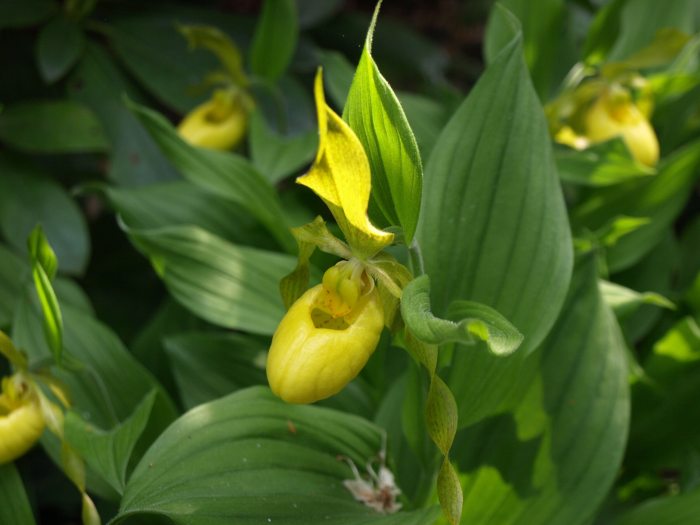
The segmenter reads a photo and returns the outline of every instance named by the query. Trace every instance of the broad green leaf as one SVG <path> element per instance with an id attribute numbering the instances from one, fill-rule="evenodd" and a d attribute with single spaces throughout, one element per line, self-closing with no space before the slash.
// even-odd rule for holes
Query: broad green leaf
<path id="1" fill-rule="evenodd" d="M 67 82 L 69 97 L 88 106 L 94 113 L 102 125 L 111 145 L 111 153 L 108 173 L 108 177 L 119 184 L 133 186 L 178 178 L 176 173 L 140 124 L 124 105 L 121 97 L 127 92 L 131 98 L 136 96 L 133 89 L 102 46 L 89 42 L 84 53 L 76 68 L 69 77 Z"/>
<path id="2" fill-rule="evenodd" d="M 372 176 L 372 195 L 379 208 L 392 225 L 399 225 L 403 228 L 406 244 L 410 245 L 416 228 L 420 207 L 423 174 L 421 157 L 415 138 L 399 101 L 388 83 L 381 74 L 371 55 L 372 41 L 379 10 L 379 2 L 367 33 L 365 44 L 343 111 L 343 118 L 351 127 L 362 144 L 369 160 Z"/>
<path id="3" fill-rule="evenodd" d="M 613 521 L 614 525 L 657 525 L 661 524 L 668 525 L 694 525 L 700 512 L 700 488 L 695 488 L 691 491 L 663 497 L 659 497 L 643 502 Z"/>
<path id="4" fill-rule="evenodd" d="M 273 333 L 284 313 L 278 290 L 279 280 L 293 268 L 294 261 L 293 257 L 277 253 L 233 245 L 214 235 L 194 226 L 181 226 L 152 230 L 128 230 L 128 234 L 136 245 L 151 261 L 155 269 L 174 298 L 198 316 L 217 325 L 265 335 Z"/>
<path id="5" fill-rule="evenodd" d="M 283 135 L 278 133 L 271 128 L 259 112 L 254 112 L 250 120 L 249 144 L 252 163 L 267 180 L 274 184 L 287 177 L 298 172 L 302 168 L 310 163 L 313 159 L 318 146 L 318 135 L 316 131 L 303 132 L 295 135 Z"/>
<path id="6" fill-rule="evenodd" d="M 613 310 L 619 318 L 626 316 L 633 312 L 640 306 L 644 304 L 654 305 L 662 308 L 675 309 L 675 305 L 669 300 L 658 293 L 650 292 L 641 293 L 612 282 L 601 280 L 599 283 L 601 293 L 605 301 Z"/>
<path id="7" fill-rule="evenodd" d="M 658 169 L 658 174 L 652 177 L 600 189 L 593 192 L 572 211 L 571 218 L 574 231 L 580 231 L 584 229 L 597 230 L 617 216 L 644 217 L 650 219 L 649 223 L 622 237 L 607 252 L 607 261 L 611 272 L 622 270 L 633 265 L 658 244 L 685 204 L 697 177 L 696 169 L 700 161 L 700 142 L 695 141 L 664 159 Z"/>
<path id="8" fill-rule="evenodd" d="M 286 70 L 292 58 L 296 48 L 298 36 L 298 21 L 297 8 L 294 0 L 265 0 L 258 22 L 251 48 L 250 61 L 252 72 L 257 75 L 272 81 L 278 80 Z"/>
<path id="9" fill-rule="evenodd" d="M 0 522 L 10 524 L 34 525 L 36 523 L 22 481 L 13 463 L 8 464 L 0 465 Z"/>
<path id="10" fill-rule="evenodd" d="M 266 352 L 269 347 L 269 340 L 233 333 L 209 332 L 185 332 L 165 339 L 165 352 L 170 361 L 183 404 L 188 409 L 224 396 L 242 388 L 266 383 L 265 366 Z"/>
<path id="11" fill-rule="evenodd" d="M 57 153 L 104 152 L 110 148 L 101 125 L 92 112 L 83 104 L 68 100 L 59 101 L 40 101 L 22 102 L 4 107 L 0 115 L 0 140 L 12 148 L 25 152 L 50 154 Z"/>
<path id="12" fill-rule="evenodd" d="M 20 253 L 25 255 L 27 248 L 27 238 L 34 227 L 38 224 L 42 224 L 49 242 L 56 253 L 61 271 L 73 274 L 81 274 L 87 264 L 90 251 L 90 242 L 86 222 L 80 210 L 74 201 L 60 185 L 23 159 L 2 155 L 0 159 L 0 170 L 3 175 L 0 179 L 0 229 L 8 243 Z"/>
<path id="13" fill-rule="evenodd" d="M 653 0 L 627 0 L 619 13 L 619 31 L 615 32 L 618 37 L 607 58 L 611 61 L 623 60 L 645 47 L 653 41 L 659 29 L 672 27 L 678 29 L 688 34 L 693 34 L 699 29 L 697 25 L 699 20 L 700 6 L 695 0 L 678 0 L 667 5 Z M 644 12 L 644 16 L 639 15 Z"/>
<path id="14" fill-rule="evenodd" d="M 542 100 L 548 100 L 552 88 L 559 79 L 561 54 L 564 48 L 566 5 L 565 0 L 501 0 L 493 9 L 487 25 L 484 45 L 487 62 L 492 62 L 498 52 L 509 43 L 514 32 L 512 19 L 503 11 L 507 10 L 518 19 L 523 33 L 523 51 L 536 90 Z"/>
<path id="15" fill-rule="evenodd" d="M 209 192 L 189 181 L 181 180 L 131 188 L 122 188 L 110 186 L 101 186 L 96 188 L 104 193 L 124 222 L 132 229 L 152 229 L 170 226 L 191 225 L 200 227 L 224 239 L 245 244 L 274 246 L 272 239 L 258 226 L 256 221 L 245 210 L 231 206 L 230 201 Z"/>
<path id="16" fill-rule="evenodd" d="M 338 454 L 350 458 L 360 469 L 380 452 L 380 430 L 362 418 L 318 407 L 283 404 L 263 387 L 254 387 L 193 409 L 166 430 L 139 463 L 129 481 L 114 525 L 136 523 L 148 517 L 168 517 L 174 524 L 207 525 L 270 523 L 275 524 L 314 523 L 365 525 L 425 525 L 435 518 L 435 509 L 384 515 L 357 502 L 343 484 L 343 480 L 352 479 L 353 475 L 345 462 L 338 459 Z"/>
<path id="17" fill-rule="evenodd" d="M 111 485 L 119 494 L 123 493 L 126 482 L 129 460 L 138 440 L 146 426 L 156 398 L 156 390 L 150 392 L 136 408 L 130 417 L 108 431 L 98 428 L 81 418 L 76 412 L 70 411 L 66 414 L 64 431 L 66 440 L 80 455 L 85 461 L 89 467 Z"/>
<path id="18" fill-rule="evenodd" d="M 272 187 L 253 167 L 245 158 L 231 153 L 201 149 L 188 144 L 179 136 L 174 128 L 160 115 L 153 111 L 130 103 L 131 109 L 146 127 L 165 155 L 186 179 L 217 195 L 233 202 L 246 209 L 266 227 L 285 248 L 292 249 L 293 240 L 287 228 L 279 200 Z"/>
<path id="19" fill-rule="evenodd" d="M 569 182 L 586 186 L 609 186 L 640 178 L 654 176 L 658 171 L 634 161 L 628 149 L 620 138 L 593 145 L 580 151 L 557 144 L 555 150 L 555 156 L 558 170 L 563 181 Z"/>
<path id="20" fill-rule="evenodd" d="M 572 261 L 571 241 L 564 204 L 552 153 L 546 122 L 523 60 L 520 37 L 516 36 L 493 62 L 441 133 L 426 165 L 423 204 L 418 232 L 426 273 L 431 277 L 431 302 L 434 315 L 445 318 L 449 304 L 456 300 L 474 301 L 493 308 L 514 325 L 524 338 L 521 350 L 510 357 L 490 355 L 484 344 L 475 348 L 455 350 L 448 383 L 460 406 L 460 425 L 468 425 L 518 400 L 518 380 L 525 356 L 540 344 L 551 327 L 563 303 L 570 276 Z"/>
<path id="21" fill-rule="evenodd" d="M 84 49 L 85 43 L 85 37 L 77 22 L 61 15 L 53 19 L 44 26 L 39 34 L 36 51 L 39 70 L 44 80 L 48 83 L 53 83 L 62 77 L 75 65 Z"/>
<path id="22" fill-rule="evenodd" d="M 329 18 L 338 12 L 343 6 L 343 0 L 326 0 L 322 3 L 315 0 L 296 0 L 296 4 L 298 9 L 299 22 L 300 28 L 305 29 L 315 26 Z"/>
<path id="23" fill-rule="evenodd" d="M 0 5 L 0 28 L 9 27 L 22 27 L 36 24 L 46 19 L 58 10 L 58 4 L 52 0 L 5 0 Z"/>
<path id="24" fill-rule="evenodd" d="M 598 507 L 607 494 L 618 473 L 625 447 L 630 408 L 624 343 L 614 317 L 598 291 L 595 259 L 589 255 L 574 274 L 567 300 L 554 327 L 532 359 L 539 360 L 539 372 L 515 411 L 497 416 L 464 430 L 456 439 L 452 454 L 462 473 L 465 496 L 463 522 L 483 525 L 547 525 L 556 524 L 579 525 L 590 523 Z"/>
<path id="25" fill-rule="evenodd" d="M 401 300 L 401 309 L 403 320 L 417 338 L 430 344 L 442 344 L 452 342 L 472 344 L 478 339 L 486 342 L 490 350 L 496 355 L 507 355 L 518 349 L 524 337 L 509 322 L 493 309 L 482 304 L 459 300 L 452 303 L 448 309 L 448 319 L 438 318 L 432 313 L 430 303 L 430 281 L 428 275 L 423 275 L 413 280 L 404 288 Z"/>

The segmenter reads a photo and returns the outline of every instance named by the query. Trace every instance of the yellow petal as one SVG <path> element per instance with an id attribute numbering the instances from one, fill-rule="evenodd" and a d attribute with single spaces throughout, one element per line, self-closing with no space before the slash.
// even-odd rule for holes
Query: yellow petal
<path id="1" fill-rule="evenodd" d="M 217 150 L 229 150 L 236 146 L 243 138 L 247 127 L 248 115 L 240 97 L 229 93 L 220 91 L 214 94 L 211 99 L 192 110 L 183 120 L 178 127 L 178 133 L 189 143 L 196 146 Z"/>
<path id="2" fill-rule="evenodd" d="M 659 147 L 658 140 L 652 126 L 635 104 L 628 100 L 615 100 L 613 96 L 604 93 L 594 103 L 585 115 L 586 137 L 592 142 L 603 142 L 618 136 L 622 138 L 634 159 L 647 166 L 655 166 L 659 158 Z"/>
<path id="3" fill-rule="evenodd" d="M 347 385 L 362 369 L 378 344 L 383 326 L 383 313 L 376 290 L 364 296 L 349 317 L 344 319 L 334 319 L 330 317 L 324 322 L 312 316 L 325 291 L 323 285 L 319 284 L 309 290 L 294 303 L 281 322 L 274 335 L 267 359 L 267 375 L 271 389 L 278 396 L 289 403 L 311 403 L 334 395 Z M 316 327 L 325 323 L 333 328 Z"/>
<path id="4" fill-rule="evenodd" d="M 33 446 L 42 434 L 45 425 L 41 410 L 37 403 L 30 398 L 25 402 L 5 415 L 0 415 L 0 464 L 11 462 L 21 456 Z"/>
<path id="5" fill-rule="evenodd" d="M 361 143 L 352 130 L 326 103 L 323 90 L 322 72 L 319 68 L 315 81 L 315 92 L 320 138 L 319 147 L 315 161 L 308 173 L 297 179 L 297 182 L 311 189 L 324 200 L 332 213 L 356 256 L 365 260 L 393 242 L 393 234 L 378 229 L 368 220 L 367 211 L 371 189 L 371 173 L 368 159 Z"/>

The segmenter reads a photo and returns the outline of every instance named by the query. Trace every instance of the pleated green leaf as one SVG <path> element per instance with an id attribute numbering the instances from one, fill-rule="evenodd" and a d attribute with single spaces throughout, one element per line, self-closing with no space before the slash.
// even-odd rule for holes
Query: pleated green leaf
<path id="1" fill-rule="evenodd" d="M 381 1 L 377 6 L 366 39 L 365 45 L 344 107 L 343 118 L 350 125 L 362 144 L 369 159 L 372 175 L 372 196 L 389 223 L 402 226 L 407 244 L 411 243 L 416 228 L 420 207 L 423 175 L 421 156 L 413 133 L 399 101 L 388 83 L 381 74 L 371 55 L 372 39 Z"/>
<path id="2" fill-rule="evenodd" d="M 626 512 L 618 519 L 611 522 L 615 525 L 694 525 L 700 513 L 700 488 L 695 488 L 688 492 L 670 496 L 654 498 L 639 505 L 630 511 Z"/>
<path id="3" fill-rule="evenodd" d="M 0 465 L 0 523 L 29 525 L 33 525 L 36 523 L 21 479 L 14 465 L 10 464 Z"/>
<path id="4" fill-rule="evenodd" d="M 118 493 L 122 495 L 126 481 L 129 460 L 138 440 L 145 428 L 156 398 L 156 391 L 151 391 L 135 409 L 132 415 L 127 419 L 107 432 L 85 421 L 75 412 L 71 411 L 67 413 L 64 425 L 65 439 L 80 455 L 91 469 L 111 485 Z"/>
<path id="5" fill-rule="evenodd" d="M 184 415 L 162 434 L 137 466 L 128 484 L 114 525 L 143 522 L 144 517 L 167 517 L 177 525 L 272 524 L 280 525 L 322 523 L 333 525 L 427 525 L 435 519 L 436 509 L 384 515 L 356 501 L 343 484 L 344 479 L 353 479 L 352 471 L 337 455 L 348 457 L 363 471 L 366 462 L 379 454 L 382 439 L 379 429 L 362 418 L 319 407 L 284 404 L 263 387 L 253 387 L 196 408 Z"/>
<path id="6" fill-rule="evenodd" d="M 59 15 L 46 24 L 41 30 L 38 37 L 36 50 L 38 66 L 43 79 L 48 83 L 53 83 L 62 77 L 75 65 L 84 49 L 85 43 L 85 36 L 77 22 L 65 16 Z"/>
<path id="7" fill-rule="evenodd" d="M 557 322 L 540 349 L 530 357 L 539 361 L 539 371 L 516 411 L 494 417 L 459 433 L 451 451 L 462 473 L 465 496 L 463 523 L 486 525 L 547 525 L 556 524 L 581 525 L 589 523 L 618 474 L 626 442 L 630 408 L 627 364 L 624 345 L 618 324 L 598 291 L 595 258 L 588 255 L 574 274 L 567 301 Z"/>
<path id="8" fill-rule="evenodd" d="M 231 201 L 247 210 L 265 226 L 285 248 L 293 250 L 294 242 L 287 228 L 280 202 L 271 185 L 255 169 L 246 159 L 235 154 L 197 148 L 186 143 L 167 120 L 157 113 L 144 107 L 129 103 L 131 109 L 146 127 L 165 155 L 185 178 L 207 190 Z"/>
<path id="9" fill-rule="evenodd" d="M 490 354 L 484 344 L 472 349 L 455 351 L 448 382 L 460 406 L 460 426 L 469 424 L 519 400 L 518 381 L 525 356 L 540 344 L 554 322 L 564 300 L 572 266 L 572 250 L 567 218 L 544 115 L 523 60 L 521 38 L 517 34 L 495 59 L 439 136 L 425 168 L 425 191 L 418 236 L 422 248 L 426 273 L 430 274 L 432 312 L 443 319 L 451 302 L 465 299 L 484 304 L 498 311 L 525 337 L 521 350 L 506 358 Z"/>
<path id="10" fill-rule="evenodd" d="M 129 235 L 136 245 L 151 261 L 155 269 L 175 299 L 198 316 L 220 326 L 238 329 L 259 334 L 272 334 L 285 312 L 279 294 L 279 280 L 294 268 L 294 258 L 283 254 L 234 245 L 202 229 L 192 226 L 182 226 L 152 230 L 129 230 Z"/>

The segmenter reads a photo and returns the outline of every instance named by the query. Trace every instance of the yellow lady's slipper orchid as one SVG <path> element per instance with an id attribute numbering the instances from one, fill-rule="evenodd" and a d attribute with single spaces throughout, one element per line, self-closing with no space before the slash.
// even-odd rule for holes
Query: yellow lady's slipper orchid
<path id="1" fill-rule="evenodd" d="M 659 144 L 653 128 L 643 113 L 630 98 L 629 94 L 625 89 L 604 91 L 592 105 L 585 115 L 585 137 L 593 143 L 602 142 L 620 136 L 625 143 L 633 157 L 642 164 L 653 167 L 657 164 L 659 157 Z"/>
<path id="2" fill-rule="evenodd" d="M 188 142 L 196 146 L 217 150 L 230 150 L 242 140 L 246 131 L 248 119 L 248 113 L 243 94 L 226 90 L 218 90 L 213 95 L 211 99 L 192 110 L 183 120 L 178 127 L 179 134 Z"/>
<path id="3" fill-rule="evenodd" d="M 376 287 L 357 260 L 340 263 L 326 272 L 322 283 L 310 289 L 295 302 L 284 317 L 274 334 L 267 361 L 267 376 L 272 391 L 285 401 L 292 403 L 311 403 L 328 397 L 337 393 L 359 373 L 377 346 L 384 324 L 383 312 Z"/>
<path id="4" fill-rule="evenodd" d="M 20 373 L 10 377 L 3 378 L 2 385 L 2 393 L 0 397 L 0 464 L 11 462 L 21 456 L 31 448 L 41 436 L 45 427 L 45 420 L 41 408 L 39 398 L 32 385 L 24 380 Z"/>

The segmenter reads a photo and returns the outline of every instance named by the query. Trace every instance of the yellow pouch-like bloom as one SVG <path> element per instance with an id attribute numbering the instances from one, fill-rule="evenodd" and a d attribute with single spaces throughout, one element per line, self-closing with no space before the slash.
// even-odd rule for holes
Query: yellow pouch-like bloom
<path id="1" fill-rule="evenodd" d="M 278 396 L 289 403 L 311 403 L 336 394 L 360 372 L 377 346 L 383 328 L 384 318 L 377 290 L 370 284 L 371 290 L 363 295 L 358 295 L 358 290 L 352 287 L 351 280 L 335 275 L 324 277 L 324 282 L 306 291 L 291 307 L 281 322 L 274 335 L 267 359 L 267 375 L 271 389 Z M 332 267 L 327 274 L 336 268 Z"/>
<path id="2" fill-rule="evenodd" d="M 248 116 L 243 99 L 243 95 L 224 90 L 216 91 L 211 99 L 192 110 L 183 120 L 178 127 L 179 134 L 188 142 L 196 146 L 217 150 L 230 150 L 240 142 L 244 136 L 247 126 Z"/>
<path id="3" fill-rule="evenodd" d="M 629 98 L 628 94 L 621 92 L 607 93 L 601 94 L 585 115 L 585 136 L 593 143 L 602 142 L 620 136 L 623 140 L 634 158 L 642 164 L 653 167 L 657 164 L 659 157 L 659 144 L 653 128 L 643 113 Z"/>
<path id="4" fill-rule="evenodd" d="M 14 381 L 14 378 L 4 378 L 3 383 L 3 393 L 0 397 L 0 464 L 11 462 L 21 456 L 31 448 L 41 436 L 45 427 L 45 420 L 36 393 L 30 391 L 18 391 L 29 387 L 24 383 Z M 19 383 L 20 389 L 14 385 Z"/>

